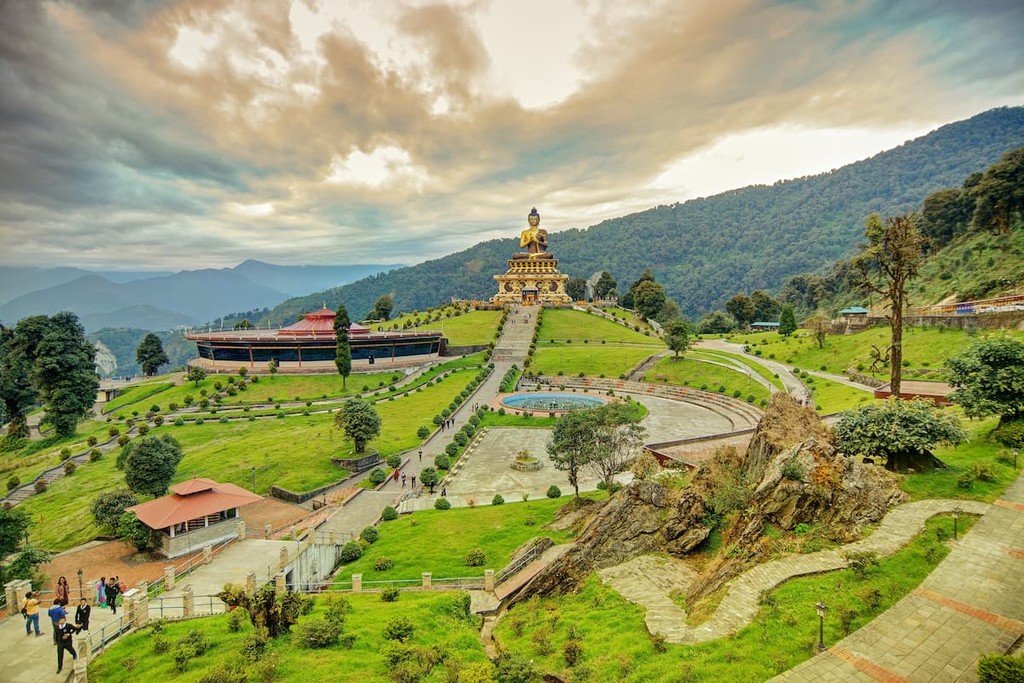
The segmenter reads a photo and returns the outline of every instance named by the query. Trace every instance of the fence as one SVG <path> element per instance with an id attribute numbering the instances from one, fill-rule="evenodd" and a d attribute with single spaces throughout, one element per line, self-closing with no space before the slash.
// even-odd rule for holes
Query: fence
<path id="1" fill-rule="evenodd" d="M 203 566 L 227 548 L 235 539 L 231 538 L 210 547 L 210 551 L 208 557 L 205 551 L 190 554 L 179 560 L 176 564 L 172 564 L 175 583 L 183 577 L 191 574 L 194 569 Z M 146 589 L 150 598 L 155 597 L 166 590 L 165 580 L 151 582 Z"/>

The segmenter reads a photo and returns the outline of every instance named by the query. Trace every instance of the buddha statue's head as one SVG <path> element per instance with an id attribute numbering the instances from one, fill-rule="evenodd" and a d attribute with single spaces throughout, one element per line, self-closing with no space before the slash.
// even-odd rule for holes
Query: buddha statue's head
<path id="1" fill-rule="evenodd" d="M 528 216 L 528 222 L 531 227 L 538 227 L 540 220 L 540 216 L 535 207 L 534 207 Z"/>

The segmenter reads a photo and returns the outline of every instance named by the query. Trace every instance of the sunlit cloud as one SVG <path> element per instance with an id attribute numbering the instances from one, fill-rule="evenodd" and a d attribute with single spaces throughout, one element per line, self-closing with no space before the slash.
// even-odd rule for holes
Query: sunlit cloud
<path id="1" fill-rule="evenodd" d="M 608 0 L 404 0 L 188 0 L 96 2 L 0 2 L 0 22 L 6 28 L 0 67 L 0 263 L 168 268 L 232 265 L 249 257 L 283 263 L 417 262 L 521 229 L 528 208 L 537 205 L 548 229 L 582 228 L 607 218 L 749 184 L 827 171 L 994 106 L 1024 103 L 1024 4 L 1015 2 L 950 3 L 807 3 L 709 0 L 625 3 Z"/>

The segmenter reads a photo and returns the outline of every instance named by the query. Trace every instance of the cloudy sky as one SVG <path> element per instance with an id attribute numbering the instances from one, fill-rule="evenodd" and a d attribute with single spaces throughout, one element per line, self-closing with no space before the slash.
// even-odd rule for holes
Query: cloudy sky
<path id="1" fill-rule="evenodd" d="M 519 230 L 535 204 L 549 230 L 588 226 L 606 218 L 754 183 L 827 171 L 994 106 L 1024 103 L 1024 5 L 1020 0 L 644 0 L 471 0 L 437 3 L 378 0 L 8 0 L 0 9 L 0 265 L 74 265 L 87 268 L 164 269 L 231 266 L 249 257 L 284 264 L 413 263 Z"/>

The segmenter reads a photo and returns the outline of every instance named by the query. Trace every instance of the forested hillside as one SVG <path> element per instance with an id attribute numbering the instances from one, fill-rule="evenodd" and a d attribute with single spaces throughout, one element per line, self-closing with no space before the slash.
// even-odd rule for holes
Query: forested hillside
<path id="1" fill-rule="evenodd" d="M 867 215 L 875 211 L 888 215 L 919 209 L 923 198 L 942 188 L 958 186 L 969 173 L 983 170 L 1011 149 L 1024 145 L 1024 107 L 996 109 L 944 127 L 892 150 L 824 174 L 776 183 L 772 186 L 754 186 L 608 220 L 585 230 L 568 230 L 551 235 L 551 250 L 560 260 L 560 270 L 573 276 L 587 276 L 596 271 L 609 270 L 623 287 L 649 266 L 686 315 L 692 316 L 720 307 L 733 292 L 760 289 L 777 291 L 788 276 L 816 271 L 854 252 Z M 364 315 L 381 294 L 393 294 L 396 311 L 427 308 L 453 296 L 486 299 L 494 292 L 493 274 L 504 271 L 506 259 L 519 247 L 515 238 L 480 243 L 464 251 L 418 265 L 367 278 L 345 286 L 284 302 L 272 312 L 273 319 L 286 321 L 327 301 L 333 306 L 342 300 L 355 318 Z"/>

